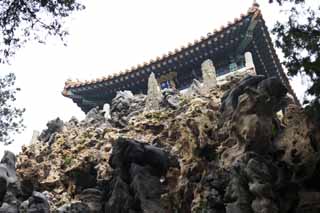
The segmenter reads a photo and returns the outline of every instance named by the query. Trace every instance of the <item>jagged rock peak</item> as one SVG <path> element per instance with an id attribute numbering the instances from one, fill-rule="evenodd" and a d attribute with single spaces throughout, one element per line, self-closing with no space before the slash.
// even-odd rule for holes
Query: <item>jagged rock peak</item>
<path id="1" fill-rule="evenodd" d="M 212 61 L 213 60 L 207 59 L 201 65 L 202 74 L 203 82 L 204 85 L 203 86 L 209 89 L 215 88 L 217 86 L 216 71 Z"/>
<path id="2" fill-rule="evenodd" d="M 155 77 L 155 74 L 152 72 L 149 77 L 148 82 L 148 91 L 146 100 L 145 111 L 155 110 L 159 110 L 160 108 L 160 104 L 162 100 L 162 95 L 161 90 Z"/>

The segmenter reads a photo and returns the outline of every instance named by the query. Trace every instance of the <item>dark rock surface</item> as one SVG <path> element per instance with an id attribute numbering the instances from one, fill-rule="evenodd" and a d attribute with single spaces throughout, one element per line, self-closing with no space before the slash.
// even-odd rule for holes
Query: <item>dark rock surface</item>
<path id="1" fill-rule="evenodd" d="M 50 213 L 50 207 L 46 197 L 42 193 L 34 191 L 32 193 L 28 198 L 29 199 L 24 200 L 25 197 L 21 186 L 21 182 L 17 178 L 15 169 L 16 159 L 14 154 L 6 150 L 1 162 L 0 167 L 1 184 L 0 186 L 1 190 L 1 194 L 0 201 L 1 201 L 0 212 L 7 213 L 16 213 L 20 212 L 35 213 Z"/>
<path id="2" fill-rule="evenodd" d="M 73 203 L 65 204 L 59 208 L 58 208 L 57 212 L 60 213 L 90 213 L 90 211 L 89 207 L 85 204 L 81 202 L 71 202 Z"/>
<path id="3" fill-rule="evenodd" d="M 146 212 L 166 212 L 160 203 L 160 197 L 164 192 L 164 188 L 159 179 L 167 174 L 166 173 L 169 168 L 169 155 L 160 149 L 151 145 L 141 143 L 137 141 L 134 141 L 123 138 L 119 138 L 116 142 L 110 159 L 110 164 L 117 172 L 119 176 L 115 176 L 113 187 L 111 187 L 111 196 L 106 205 L 108 213 L 113 208 L 118 209 L 122 207 L 114 207 L 115 203 L 123 203 L 123 200 L 129 200 L 125 203 L 126 208 L 122 208 L 119 212 L 139 211 Z"/>
<path id="4" fill-rule="evenodd" d="M 100 110 L 96 107 L 97 108 L 92 108 L 86 115 L 84 122 L 85 123 L 88 125 L 92 124 L 97 123 L 105 122 L 104 112 Z"/>
<path id="5" fill-rule="evenodd" d="M 165 89 L 163 92 L 163 104 L 162 104 L 164 107 L 167 106 L 170 108 L 175 109 L 181 108 L 180 107 L 182 103 L 182 100 L 181 95 L 179 91 L 175 89 Z"/>
<path id="6" fill-rule="evenodd" d="M 61 131 L 64 125 L 63 121 L 59 118 L 55 118 L 57 119 L 52 120 L 47 123 L 47 129 L 43 130 L 40 135 L 39 138 L 39 140 L 44 142 L 47 143 L 52 144 L 53 140 L 54 142 L 54 138 L 56 134 L 56 133 Z"/>
<path id="7" fill-rule="evenodd" d="M 121 91 L 117 92 L 116 96 L 112 101 L 110 111 L 112 123 L 117 127 L 123 128 L 124 127 L 128 124 L 129 119 L 135 115 L 143 111 L 145 105 L 146 97 L 145 95 L 138 95 L 134 96 L 131 91 Z"/>
<path id="8" fill-rule="evenodd" d="M 98 213 L 103 211 L 103 194 L 100 190 L 93 188 L 88 188 L 84 190 L 80 193 L 79 200 L 87 206 L 88 206 L 90 212 L 93 213 Z"/>

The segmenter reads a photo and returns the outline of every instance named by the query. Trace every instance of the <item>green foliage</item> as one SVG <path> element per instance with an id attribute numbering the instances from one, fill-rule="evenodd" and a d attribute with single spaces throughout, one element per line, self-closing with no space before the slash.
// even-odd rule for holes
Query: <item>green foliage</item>
<path id="1" fill-rule="evenodd" d="M 307 93 L 315 98 L 310 101 L 305 100 L 304 104 L 307 104 L 306 110 L 312 118 L 319 122 L 320 122 L 320 51 L 320 16 L 319 18 L 320 10 L 320 1 L 316 7 L 311 8 L 306 6 L 304 0 L 279 0 L 277 1 L 280 5 L 285 2 L 292 2 L 291 8 L 288 12 L 288 20 L 284 23 L 277 23 L 272 31 L 277 37 L 276 46 L 282 49 L 285 59 L 284 64 L 288 70 L 288 74 L 292 76 L 296 75 L 299 73 L 310 78 L 311 82 L 311 86 L 308 88 Z"/>
<path id="2" fill-rule="evenodd" d="M 63 41 L 68 32 L 63 29 L 64 20 L 74 11 L 81 10 L 85 8 L 76 0 L 0 0 L 0 29 L 1 33 L 0 40 L 0 63 L 8 62 L 9 57 L 13 55 L 17 49 L 23 46 L 27 41 L 34 40 L 44 44 L 47 36 L 57 36 Z M 25 110 L 16 108 L 12 105 L 16 98 L 15 99 L 16 92 L 20 90 L 14 87 L 15 75 L 11 73 L 11 74 L 4 76 L 0 76 L 0 142 L 7 144 L 12 143 L 11 134 L 19 132 L 23 129 L 22 119 L 22 115 Z"/>
<path id="3" fill-rule="evenodd" d="M 60 37 L 62 41 L 68 33 L 63 28 L 64 19 L 70 15 L 72 11 L 84 9 L 84 6 L 78 3 L 77 0 L 0 0 L 0 27 L 1 33 L 0 42 L 0 62 L 8 62 L 8 57 L 13 55 L 17 49 L 30 40 L 35 40 L 43 44 L 48 35 Z"/>
<path id="4" fill-rule="evenodd" d="M 72 157 L 68 156 L 65 156 L 64 161 L 64 165 L 67 166 L 71 165 L 72 161 Z"/>
<path id="5" fill-rule="evenodd" d="M 0 75 L 0 142 L 7 144 L 11 144 L 12 140 L 10 136 L 14 133 L 19 133 L 24 127 L 23 123 L 22 115 L 25 110 L 17 108 L 12 105 L 16 98 L 15 99 L 16 94 L 20 89 L 14 87 L 15 81 L 15 74 L 11 73 L 1 78 Z"/>
<path id="6" fill-rule="evenodd" d="M 275 0 L 277 3 L 281 5 L 285 2 L 294 2 L 296 4 L 303 3 L 306 1 L 304 0 Z M 275 1 L 273 0 L 269 0 L 270 3 L 273 3 Z"/>
<path id="7" fill-rule="evenodd" d="M 277 128 L 273 123 L 272 128 L 272 137 L 275 138 L 277 136 L 278 130 Z"/>
<path id="8" fill-rule="evenodd" d="M 199 201 L 199 205 L 198 208 L 195 209 L 195 212 L 198 213 L 206 213 L 207 211 L 207 203 L 208 201 L 203 199 L 203 198 Z"/>

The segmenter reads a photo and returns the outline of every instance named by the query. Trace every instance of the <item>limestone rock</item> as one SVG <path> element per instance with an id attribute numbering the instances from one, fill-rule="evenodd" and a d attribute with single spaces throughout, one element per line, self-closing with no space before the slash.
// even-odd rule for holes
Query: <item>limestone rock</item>
<path id="1" fill-rule="evenodd" d="M 167 106 L 170 108 L 175 109 L 181 108 L 180 107 L 182 103 L 182 98 L 178 90 L 174 89 L 164 89 L 163 92 L 163 100 L 162 105 Z"/>
<path id="2" fill-rule="evenodd" d="M 17 180 L 16 173 L 15 169 L 16 159 L 15 155 L 11 152 L 9 151 L 5 151 L 3 158 L 1 159 L 0 168 L 0 201 L 4 201 L 2 200 L 4 199 L 8 189 L 8 186 L 12 184 L 15 184 Z"/>
<path id="3" fill-rule="evenodd" d="M 253 67 L 254 69 L 254 64 L 252 54 L 250 52 L 246 52 L 244 56 L 245 58 L 245 67 L 252 68 Z"/>
<path id="4" fill-rule="evenodd" d="M 155 173 L 159 177 L 165 174 L 168 169 L 169 165 L 169 155 L 165 152 L 158 148 L 151 145 L 141 143 L 137 141 L 125 139 L 126 138 L 120 138 L 116 141 L 110 160 L 110 165 L 114 168 L 119 168 L 123 169 L 127 173 L 130 168 L 130 164 L 133 163 L 138 164 L 143 166 L 148 165 L 152 166 Z M 122 176 L 126 179 L 128 177 Z M 128 174 L 123 173 L 127 176 Z"/>
<path id="5" fill-rule="evenodd" d="M 229 116 L 233 113 L 237 106 L 239 101 L 239 97 L 243 94 L 245 93 L 246 88 L 251 87 L 255 87 L 259 84 L 258 83 L 265 79 L 267 77 L 260 75 L 256 76 L 248 76 L 243 79 L 235 86 L 229 90 L 225 92 L 222 98 L 221 103 L 220 111 L 223 113 L 225 118 Z"/>
<path id="6" fill-rule="evenodd" d="M 148 80 L 148 89 L 146 101 L 145 107 L 145 111 L 155 110 L 159 110 L 160 108 L 160 104 L 162 100 L 162 94 L 154 73 L 151 73 Z"/>
<path id="7" fill-rule="evenodd" d="M 166 213 L 165 209 L 161 205 L 160 199 L 162 194 L 165 192 L 158 177 L 153 175 L 153 173 L 148 167 L 144 167 L 133 163 L 130 168 L 130 174 L 132 181 L 130 185 L 134 193 L 136 198 L 138 198 L 143 212 Z"/>
<path id="8" fill-rule="evenodd" d="M 15 213 L 19 212 L 18 210 L 19 204 L 20 206 L 21 201 L 17 199 L 16 194 L 9 190 L 6 194 L 3 200 L 2 199 L 2 204 L 0 208 L 0 213 Z"/>
<path id="9" fill-rule="evenodd" d="M 123 213 L 133 211 L 134 205 L 134 199 L 131 194 L 129 188 L 128 184 L 125 182 L 118 176 L 113 179 L 111 183 L 111 186 L 112 190 L 108 193 L 110 193 L 108 201 L 105 204 L 105 212 L 108 213 L 114 213 L 112 212 L 119 213 Z"/>
<path id="10" fill-rule="evenodd" d="M 49 213 L 50 211 L 49 203 L 48 203 L 47 199 L 42 193 L 34 191 L 32 195 L 28 200 L 27 212 L 30 213 Z"/>
<path id="11" fill-rule="evenodd" d="M 103 108 L 102 112 L 103 111 L 105 119 L 108 120 L 111 118 L 110 111 L 110 106 L 107 102 L 106 104 L 104 104 Z"/>
<path id="12" fill-rule="evenodd" d="M 286 113 L 284 119 L 286 123 L 286 127 L 279 136 L 276 140 L 275 145 L 277 147 L 279 160 L 285 162 L 292 170 L 293 174 L 292 181 L 296 182 L 300 182 L 305 179 L 309 178 L 314 172 L 316 168 L 317 163 L 319 159 L 320 142 L 316 139 L 316 134 L 320 135 L 320 132 L 314 132 L 315 127 L 313 125 L 306 116 L 302 110 L 296 105 L 289 105 Z"/>
<path id="13" fill-rule="evenodd" d="M 146 97 L 144 95 L 140 95 L 134 96 L 131 91 L 119 91 L 116 96 L 112 101 L 110 112 L 111 112 L 111 121 L 116 127 L 120 127 L 122 128 L 126 126 L 131 117 L 135 116 L 143 111 L 145 105 L 145 101 Z"/>
<path id="14" fill-rule="evenodd" d="M 57 119 L 52 120 L 47 123 L 47 129 L 42 131 L 39 137 L 39 141 L 40 140 L 46 143 L 51 144 L 53 144 L 52 143 L 57 132 L 60 132 L 62 130 L 63 126 L 64 125 L 62 120 L 59 118 L 55 118 Z"/>
<path id="15" fill-rule="evenodd" d="M 204 95 L 202 90 L 201 89 L 202 85 L 201 84 L 198 80 L 194 79 L 193 80 L 193 81 L 189 88 L 186 91 L 184 95 L 188 97 L 193 97 L 200 96 Z"/>
<path id="16" fill-rule="evenodd" d="M 102 203 L 103 199 L 103 194 L 100 190 L 92 188 L 89 188 L 82 191 L 79 197 L 79 200 L 83 203 L 88 206 L 90 212 L 93 213 L 99 213 L 103 211 L 103 207 Z"/>
<path id="17" fill-rule="evenodd" d="M 57 212 L 60 213 L 89 213 L 90 211 L 89 207 L 81 202 L 73 202 L 69 204 L 66 204 L 57 209 Z"/>
<path id="18" fill-rule="evenodd" d="M 27 211 L 29 207 L 36 209 L 46 209 L 48 204 L 51 212 L 108 212 L 113 213 L 166 212 L 263 213 L 319 212 L 320 175 L 319 170 L 320 131 L 318 126 L 312 122 L 298 106 L 292 104 L 286 95 L 287 90 L 278 79 L 261 76 L 251 76 L 243 74 L 226 76 L 222 84 L 204 93 L 199 93 L 198 89 L 203 91 L 200 83 L 195 81 L 193 95 L 187 97 L 172 89 L 163 90 L 163 97 L 158 110 L 144 111 L 146 95 L 133 95 L 130 91 L 119 92 L 112 102 L 110 125 L 98 109 L 83 121 L 73 119 L 64 123 L 58 131 L 47 131 L 45 135 L 55 134 L 49 146 L 47 137 L 41 137 L 33 143 L 23 148 L 17 159 L 16 178 L 10 179 L 15 176 L 14 155 L 7 154 L 5 159 L 0 163 L 0 184 L 3 196 L 0 211 L 7 212 Z M 34 195 L 40 191 L 46 198 Z M 285 112 L 279 118 L 279 111 Z"/>
<path id="19" fill-rule="evenodd" d="M 103 122 L 105 121 L 104 112 L 100 111 L 98 107 L 94 107 L 96 108 L 92 108 L 86 115 L 84 122 L 88 124 L 98 123 L 99 122 Z"/>
<path id="20" fill-rule="evenodd" d="M 30 139 L 30 144 L 36 143 L 38 140 L 40 134 L 39 131 L 35 130 L 34 129 L 32 136 L 31 141 Z"/>
<path id="21" fill-rule="evenodd" d="M 216 87 L 217 86 L 216 71 L 212 61 L 210 59 L 206 59 L 201 65 L 202 74 L 203 82 L 204 85 L 202 86 L 208 89 L 212 89 Z"/>
<path id="22" fill-rule="evenodd" d="M 163 194 L 164 190 L 160 182 L 160 177 L 165 176 L 169 166 L 169 154 L 156 147 L 138 142 L 122 138 L 120 138 L 116 143 L 110 158 L 110 163 L 113 168 L 119 170 L 119 177 L 115 179 L 116 183 L 112 188 L 112 195 L 107 204 L 107 208 L 109 209 L 113 206 L 114 208 L 119 210 L 115 212 L 122 212 L 118 207 L 114 207 L 115 203 L 122 203 L 126 207 L 126 211 L 133 210 L 135 205 L 134 200 L 129 199 L 130 193 L 125 182 L 129 182 L 134 194 L 134 198 L 140 205 L 141 210 L 144 212 L 155 212 L 160 213 L 165 212 L 165 210 L 160 203 L 161 194 Z M 122 190 L 118 191 L 119 184 L 123 185 Z M 126 202 L 122 201 L 125 196 L 128 200 Z M 129 201 L 133 203 L 125 203 Z"/>

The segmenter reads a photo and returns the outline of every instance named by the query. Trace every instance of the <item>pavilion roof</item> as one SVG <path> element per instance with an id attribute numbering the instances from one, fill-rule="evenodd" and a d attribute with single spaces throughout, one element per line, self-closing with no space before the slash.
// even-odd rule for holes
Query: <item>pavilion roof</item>
<path id="1" fill-rule="evenodd" d="M 279 77 L 288 88 L 290 93 L 296 98 L 281 65 L 274 48 L 268 31 L 258 5 L 255 5 L 249 9 L 247 14 L 241 14 L 239 18 L 234 19 L 233 22 L 229 22 L 226 26 L 221 26 L 219 30 L 214 30 L 201 38 L 178 48 L 163 55 L 132 67 L 129 69 L 110 75 L 88 81 L 76 81 L 68 80 L 65 85 L 62 95 L 69 97 L 76 103 L 86 112 L 91 109 L 94 105 L 102 105 L 112 99 L 118 90 L 131 90 L 138 92 L 146 88 L 148 77 L 152 71 L 158 76 L 165 74 L 171 70 L 176 70 L 181 73 L 190 65 L 198 65 L 207 58 L 213 58 L 218 61 L 223 60 L 226 54 L 235 54 L 236 51 L 244 52 L 249 51 L 253 52 L 254 60 L 258 74 L 264 74 L 268 76 L 274 75 Z"/>

